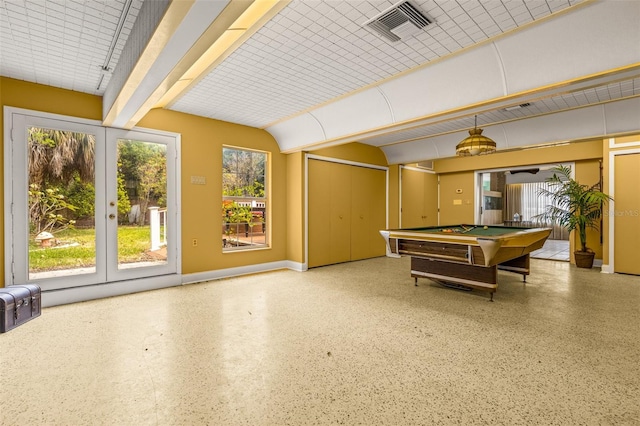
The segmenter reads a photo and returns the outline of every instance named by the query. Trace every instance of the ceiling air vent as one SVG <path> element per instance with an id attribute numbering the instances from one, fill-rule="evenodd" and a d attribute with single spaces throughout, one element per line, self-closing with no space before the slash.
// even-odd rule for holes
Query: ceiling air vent
<path id="1" fill-rule="evenodd" d="M 364 23 L 363 25 L 378 34 L 393 42 L 412 36 L 420 32 L 433 22 L 408 1 L 401 1 Z"/>
<path id="2" fill-rule="evenodd" d="M 420 162 L 416 164 L 418 168 L 429 170 L 433 170 L 433 160 L 429 160 L 431 161 L 426 161 Z"/>
<path id="3" fill-rule="evenodd" d="M 505 111 L 511 111 L 523 108 L 528 107 L 532 104 L 528 103 L 525 103 L 521 104 L 504 108 Z"/>

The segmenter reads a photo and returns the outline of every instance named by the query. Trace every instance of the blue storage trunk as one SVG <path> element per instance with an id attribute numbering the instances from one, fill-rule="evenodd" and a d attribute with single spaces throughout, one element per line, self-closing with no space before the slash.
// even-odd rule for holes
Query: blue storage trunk
<path id="1" fill-rule="evenodd" d="M 32 284 L 27 284 L 23 285 L 17 285 L 4 288 L 0 288 L 0 333 L 6 332 L 36 317 L 40 316 L 41 312 L 41 290 L 39 286 Z"/>

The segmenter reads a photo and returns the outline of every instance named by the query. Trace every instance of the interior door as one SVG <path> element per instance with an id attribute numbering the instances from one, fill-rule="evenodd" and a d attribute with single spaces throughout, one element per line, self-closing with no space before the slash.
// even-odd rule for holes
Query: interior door
<path id="1" fill-rule="evenodd" d="M 614 272 L 640 275 L 640 263 L 638 259 L 637 243 L 640 239 L 640 228 L 637 223 L 640 210 L 640 193 L 637 189 L 640 185 L 640 154 L 615 155 L 615 189 L 614 216 L 609 218 L 614 221 Z"/>
<path id="2" fill-rule="evenodd" d="M 331 244 L 330 251 L 330 264 L 346 262 L 351 260 L 351 219 L 352 197 L 351 166 L 338 163 L 324 162 L 328 168 L 329 175 L 325 182 L 328 182 L 332 192 L 330 202 L 330 227 L 328 231 L 330 235 Z"/>
<path id="3" fill-rule="evenodd" d="M 436 174 L 425 171 L 403 167 L 401 177 L 402 181 L 401 194 L 402 199 L 401 220 L 401 224 L 402 228 L 414 228 L 438 225 L 438 179 Z"/>
<path id="4" fill-rule="evenodd" d="M 332 162 L 309 159 L 308 164 L 308 191 L 309 197 L 308 204 L 309 208 L 308 217 L 308 267 L 314 267 L 349 261 L 351 257 L 351 228 L 351 175 L 350 166 Z"/>
<path id="5" fill-rule="evenodd" d="M 358 260 L 381 256 L 385 256 L 385 243 L 379 232 L 386 228 L 386 171 L 362 167 L 351 167 L 352 177 L 351 249 L 351 260 Z"/>
<path id="6" fill-rule="evenodd" d="M 9 143 L 5 143 L 5 169 L 13 178 L 5 184 L 5 284 L 37 283 L 44 291 L 112 282 L 177 272 L 175 170 L 176 148 L 175 136 L 103 128 L 99 124 L 88 120 L 61 119 L 41 114 L 13 113 L 9 116 L 12 131 Z M 131 213 L 136 211 L 139 221 L 133 224 Z M 154 181 L 145 186 L 144 178 Z M 158 222 L 152 226 L 152 218 Z"/>
<path id="7" fill-rule="evenodd" d="M 327 184 L 327 174 L 331 172 L 328 169 L 330 163 L 316 160 L 308 160 L 308 266 L 309 268 L 323 265 L 327 265 L 331 263 L 331 240 L 329 231 L 331 222 L 330 216 L 331 214 L 331 200 L 332 190 L 331 186 Z"/>

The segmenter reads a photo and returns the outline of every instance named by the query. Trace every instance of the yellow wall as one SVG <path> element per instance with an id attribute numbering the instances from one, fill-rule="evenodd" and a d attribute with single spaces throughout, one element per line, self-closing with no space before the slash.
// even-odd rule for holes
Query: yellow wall
<path id="1" fill-rule="evenodd" d="M 279 147 L 271 135 L 263 130 L 172 111 L 156 109 L 151 111 L 137 125 L 142 127 L 181 133 L 181 143 L 182 197 L 181 201 L 182 223 L 182 257 L 183 273 L 185 274 L 285 260 L 286 252 L 286 156 L 279 153 Z M 223 253 L 221 245 L 222 149 L 223 145 L 228 145 L 270 152 L 270 187 L 266 189 L 272 209 L 267 219 L 270 223 L 271 248 L 247 251 L 239 251 Z M 206 185 L 194 185 L 190 183 L 190 176 L 205 176 Z M 194 238 L 198 238 L 198 245 L 194 248 L 191 243 Z"/>
<path id="2" fill-rule="evenodd" d="M 474 223 L 474 190 L 474 171 L 463 172 L 443 174 L 439 176 L 440 184 L 440 210 L 439 221 L 440 225 L 469 224 Z M 457 191 L 463 191 L 458 194 Z"/>
<path id="3" fill-rule="evenodd" d="M 557 163 L 602 158 L 602 139 L 588 141 L 553 147 L 545 147 L 509 152 L 498 152 L 490 155 L 466 157 L 457 157 L 438 160 L 434 161 L 434 170 L 438 173 L 445 173 L 474 170 L 484 170 L 498 168 Z"/>
<path id="4" fill-rule="evenodd" d="M 165 110 L 153 110 L 137 125 L 141 127 L 181 133 L 181 185 L 182 239 L 182 273 L 186 274 L 270 262 L 285 260 L 287 243 L 287 213 L 286 198 L 287 178 L 286 155 L 280 154 L 278 145 L 270 134 L 263 130 Z M 229 145 L 267 151 L 271 153 L 270 160 L 271 186 L 269 190 L 271 206 L 271 249 L 233 252 L 223 254 L 221 247 L 221 211 L 222 183 L 222 145 Z M 91 119 L 102 120 L 102 97 L 0 77 L 0 105 Z M 189 180 L 191 175 L 205 176 L 206 185 L 192 185 Z M 191 241 L 198 238 L 198 247 L 192 247 Z M 0 263 L 0 272 L 4 273 L 4 263 Z M 5 124 L 0 121 L 3 133 Z M 1 183 L 0 192 L 5 187 Z"/>
<path id="5" fill-rule="evenodd" d="M 0 77 L 0 101 L 2 106 L 8 106 L 89 119 L 102 120 L 102 98 L 98 96 L 17 80 L 4 77 Z"/>
<path id="6" fill-rule="evenodd" d="M 285 260 L 304 263 L 304 187 L 304 153 L 280 154 L 278 144 L 266 131 L 258 129 L 165 110 L 152 110 L 138 125 L 142 127 L 181 133 L 181 141 L 183 274 Z M 222 254 L 219 209 L 221 195 L 221 153 L 223 144 L 270 151 L 272 185 L 269 191 L 271 197 L 271 249 Z M 470 223 L 474 221 L 474 171 L 488 169 L 575 161 L 577 180 L 589 184 L 598 182 L 599 161 L 608 150 L 608 141 L 597 140 L 568 145 L 500 153 L 484 156 L 436 160 L 433 167 L 440 177 L 440 224 Z M 83 118 L 100 120 L 102 116 L 102 97 L 0 77 L 0 106 L 10 106 Z M 387 160 L 381 149 L 364 144 L 352 143 L 313 151 L 312 154 L 357 162 L 387 166 Z M 397 227 L 399 222 L 399 165 L 391 165 L 389 169 L 389 228 Z M 605 216 L 604 247 L 600 247 L 597 231 L 588 245 L 607 262 L 607 220 Z M 204 176 L 207 185 L 191 185 L 190 180 L 191 175 Z M 605 191 L 609 164 L 606 153 L 604 159 Z M 193 238 L 199 239 L 197 248 L 190 245 Z M 637 135 L 616 141 L 637 140 Z M 0 114 L 0 126 L 4 132 L 3 116 Z M 0 273 L 5 266 L 0 262 Z"/>
<path id="7" fill-rule="evenodd" d="M 287 227 L 286 256 L 288 260 L 300 263 L 304 263 L 304 195 L 304 156 L 302 152 L 288 154 L 286 159 L 287 171 Z"/>
<path id="8" fill-rule="evenodd" d="M 310 151 L 311 154 L 328 157 L 357 162 L 383 166 L 387 166 L 387 162 L 386 157 L 381 149 L 368 145 L 356 142 L 337 146 Z"/>
<path id="9" fill-rule="evenodd" d="M 484 156 L 453 158 L 438 160 L 434 161 L 434 169 L 439 173 L 440 181 L 440 223 L 444 225 L 464 223 L 472 223 L 475 219 L 474 196 L 474 175 L 476 170 L 483 170 L 542 164 L 554 164 L 564 162 L 575 162 L 575 177 L 581 183 L 591 185 L 599 181 L 600 167 L 599 161 L 603 158 L 603 151 L 602 140 L 594 140 L 560 146 L 531 149 L 523 151 L 505 152 Z M 596 259 L 603 259 L 603 247 L 600 243 L 600 234 L 598 230 L 588 230 L 588 245 L 596 254 Z M 575 233 L 570 238 L 572 252 L 579 243 L 579 236 Z M 605 242 L 608 235 L 605 227 L 604 234 Z M 456 193 L 456 190 L 462 190 L 461 194 Z"/>
<path id="10" fill-rule="evenodd" d="M 399 227 L 400 219 L 399 205 L 400 201 L 400 169 L 399 165 L 391 165 L 389 168 L 389 174 L 388 193 L 389 197 L 388 214 L 388 229 L 396 229 Z"/>

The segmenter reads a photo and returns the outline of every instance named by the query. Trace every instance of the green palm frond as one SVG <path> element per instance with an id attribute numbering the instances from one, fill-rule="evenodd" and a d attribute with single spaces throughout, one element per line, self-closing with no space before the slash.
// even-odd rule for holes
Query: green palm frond
<path id="1" fill-rule="evenodd" d="M 605 203 L 614 199 L 600 191 L 600 184 L 588 185 L 581 184 L 571 177 L 571 168 L 560 164 L 552 169 L 554 175 L 546 180 L 548 187 L 539 190 L 538 195 L 551 200 L 551 204 L 547 205 L 545 212 L 534 217 L 538 221 L 553 223 L 564 227 L 570 232 L 577 229 L 579 233 L 582 251 L 587 251 L 586 242 L 586 232 L 587 228 L 597 229 L 602 213 L 602 208 Z"/>

